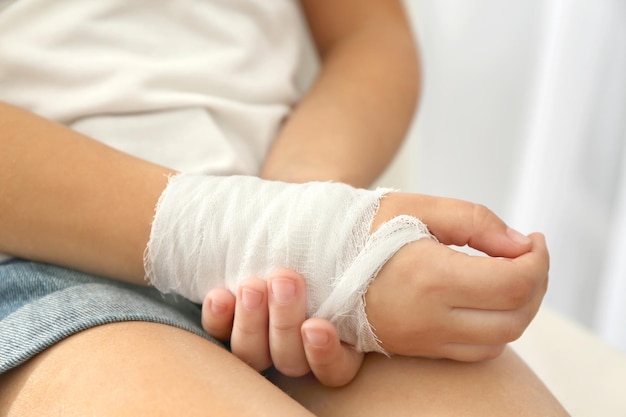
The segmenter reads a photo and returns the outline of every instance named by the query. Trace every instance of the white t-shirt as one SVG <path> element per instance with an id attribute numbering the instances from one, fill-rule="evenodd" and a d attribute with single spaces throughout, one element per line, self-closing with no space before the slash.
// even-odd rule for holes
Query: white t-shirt
<path id="1" fill-rule="evenodd" d="M 18 0 L 0 0 L 0 100 L 25 108 L 45 117 L 65 124 L 111 146 L 144 159 L 182 171 L 211 174 L 256 174 L 282 122 L 301 94 L 310 70 L 310 45 L 298 2 L 294 0 Z"/>
<path id="2" fill-rule="evenodd" d="M 255 174 L 281 122 L 300 95 L 297 83 L 303 56 L 303 24 L 297 0 L 132 0 L 0 0 L 0 99 L 66 124 L 101 141 L 138 156 L 184 171 L 230 174 L 235 173 Z"/>

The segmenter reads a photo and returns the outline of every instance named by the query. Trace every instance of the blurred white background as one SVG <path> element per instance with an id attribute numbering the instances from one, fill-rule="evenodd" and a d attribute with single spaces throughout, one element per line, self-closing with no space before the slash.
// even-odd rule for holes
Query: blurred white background
<path id="1" fill-rule="evenodd" d="M 413 18 L 422 53 L 424 86 L 420 110 L 408 142 L 388 176 L 404 190 L 460 198 L 485 204 L 518 230 L 528 233 L 537 230 L 546 234 L 551 252 L 551 282 L 544 304 L 590 329 L 605 340 L 626 352 L 626 0 L 536 0 L 514 1 L 488 0 L 406 0 Z"/>

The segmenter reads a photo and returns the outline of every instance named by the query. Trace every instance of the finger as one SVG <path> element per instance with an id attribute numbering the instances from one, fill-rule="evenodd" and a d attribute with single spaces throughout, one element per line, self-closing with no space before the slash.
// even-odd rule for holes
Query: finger
<path id="1" fill-rule="evenodd" d="M 231 338 L 231 349 L 232 353 L 255 369 L 260 371 L 268 368 L 272 364 L 269 350 L 268 331 L 268 322 L 269 318 L 268 311 L 266 282 L 257 278 L 243 280 L 238 289 L 233 327 Z"/>
<path id="2" fill-rule="evenodd" d="M 468 245 L 491 256 L 513 258 L 527 252 L 531 246 L 530 240 L 525 236 L 508 227 L 497 215 L 483 205 L 476 204 L 461 200 L 429 196 L 417 194 L 391 194 L 381 201 L 380 214 L 375 220 L 376 224 L 402 213 L 414 216 L 422 220 L 439 241 L 447 245 L 463 246 Z"/>
<path id="3" fill-rule="evenodd" d="M 449 232 L 451 243 L 460 246 L 467 245 L 491 256 L 511 258 L 515 258 L 531 249 L 531 242 L 530 238 L 510 227 L 493 212 L 484 206 L 467 202 L 456 202 L 456 208 L 455 225 L 445 231 Z"/>
<path id="4" fill-rule="evenodd" d="M 509 343 L 519 338 L 534 318 L 540 306 L 547 289 L 547 274 L 545 279 L 539 283 L 530 294 L 527 301 L 517 309 L 511 310 L 490 310 L 455 308 L 451 310 L 450 317 L 447 321 L 448 331 L 447 339 L 458 343 L 479 344 L 498 344 Z M 546 242 L 541 235 L 534 235 L 533 239 L 537 240 L 537 247 Z"/>
<path id="5" fill-rule="evenodd" d="M 269 342 L 271 357 L 275 368 L 285 375 L 295 377 L 307 374 L 310 370 L 305 354 L 301 336 L 300 328 L 306 317 L 306 292 L 303 278 L 294 272 L 284 270 L 274 273 L 268 280 L 269 308 L 270 319 L 269 330 Z"/>
<path id="6" fill-rule="evenodd" d="M 456 309 L 451 312 L 447 321 L 441 332 L 445 340 L 453 343 L 477 345 L 497 345 L 511 343 L 520 337 L 534 318 L 538 307 L 533 306 L 528 308 L 512 311 L 494 311 L 463 309 Z"/>
<path id="7" fill-rule="evenodd" d="M 513 310 L 521 308 L 544 294 L 547 285 L 549 265 L 549 257 L 543 236 L 539 234 L 532 234 L 532 250 L 512 260 L 470 256 L 450 249 L 442 245 L 422 245 L 420 257 L 431 264 L 425 267 L 434 272 L 434 276 L 441 277 L 437 280 L 432 280 L 431 284 L 441 295 L 442 300 L 452 307 L 458 307 L 494 310 Z"/>
<path id="8" fill-rule="evenodd" d="M 466 275 L 455 282 L 459 302 L 455 305 L 459 307 L 480 308 L 487 304 L 484 300 L 487 296 L 491 301 L 492 309 L 512 310 L 522 308 L 526 306 L 538 306 L 547 290 L 549 267 L 549 256 L 543 235 L 539 234 L 531 235 L 533 245 L 531 251 L 513 260 L 464 257 L 469 262 L 460 266 Z M 461 292 L 469 286 L 474 288 L 472 293 L 475 302 L 464 304 L 460 300 L 468 295 Z M 469 260 L 472 265 L 479 267 L 475 271 L 470 268 Z M 473 284 L 468 280 L 474 280 L 478 285 Z"/>
<path id="9" fill-rule="evenodd" d="M 356 351 L 353 347 L 341 343 L 335 328 L 330 322 L 317 318 L 313 318 L 304 322 L 301 329 L 307 359 L 313 373 L 322 384 L 331 387 L 339 387 L 347 384 L 357 375 L 365 355 Z"/>
<path id="10" fill-rule="evenodd" d="M 223 288 L 218 288 L 210 291 L 205 298 L 202 307 L 202 325 L 205 331 L 210 335 L 221 341 L 226 341 L 230 339 L 232 330 L 235 306 L 235 296 L 227 290 Z"/>

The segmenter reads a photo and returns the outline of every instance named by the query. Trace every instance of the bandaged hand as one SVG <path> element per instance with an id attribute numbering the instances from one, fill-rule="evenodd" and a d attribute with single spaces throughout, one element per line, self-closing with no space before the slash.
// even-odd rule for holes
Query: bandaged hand
<path id="1" fill-rule="evenodd" d="M 467 244 L 493 257 L 470 257 L 428 240 L 407 245 L 392 257 L 382 269 L 368 291 L 368 313 L 377 324 L 376 331 L 389 351 L 406 355 L 436 357 L 473 361 L 491 358 L 500 353 L 505 345 L 521 334 L 536 312 L 545 291 L 548 257 L 542 237 L 534 234 L 532 240 L 510 229 L 494 214 L 482 206 L 457 200 L 409 194 L 390 194 L 383 200 L 373 226 L 404 212 L 427 219 L 442 241 L 461 246 Z M 361 358 L 339 343 L 330 323 L 319 320 L 305 320 L 301 289 L 288 304 L 277 303 L 268 287 L 257 279 L 244 280 L 236 294 L 237 299 L 227 291 L 213 290 L 203 304 L 203 324 L 207 332 L 223 340 L 230 340 L 233 353 L 260 371 L 273 363 L 278 370 L 290 376 L 303 375 L 310 368 L 323 384 L 334 386 L 348 382 L 358 371 Z M 244 307 L 243 290 L 259 293 L 261 302 L 254 313 Z M 314 331 L 322 334 L 326 343 L 322 346 L 312 346 L 304 331 Z M 292 279 L 300 289 L 300 285 L 293 274 L 278 271 L 270 276 L 270 287 L 273 278 Z M 509 307 L 501 311 L 492 309 L 494 299 Z M 219 314 L 210 307 L 214 301 L 221 305 Z M 484 298 L 476 299 L 483 291 Z"/>
<path id="2" fill-rule="evenodd" d="M 416 218 L 404 215 L 394 216 L 381 224 L 371 233 L 372 223 L 382 198 L 389 190 L 367 191 L 336 183 L 291 184 L 264 180 L 253 177 L 215 177 L 188 175 L 179 175 L 172 178 L 159 200 L 146 253 L 145 264 L 147 278 L 159 291 L 176 293 L 199 303 L 212 288 L 225 287 L 234 293 L 242 279 L 253 276 L 264 277 L 279 267 L 295 270 L 305 278 L 307 297 L 307 317 L 320 317 L 328 320 L 336 327 L 341 339 L 353 345 L 360 351 L 384 351 L 378 343 L 365 314 L 363 297 L 370 283 L 387 260 L 408 243 L 431 236 L 423 223 Z"/>

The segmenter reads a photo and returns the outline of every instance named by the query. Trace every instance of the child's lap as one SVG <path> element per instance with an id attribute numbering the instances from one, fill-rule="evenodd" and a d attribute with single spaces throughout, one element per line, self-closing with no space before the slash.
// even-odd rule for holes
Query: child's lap
<path id="1" fill-rule="evenodd" d="M 51 265 L 20 260 L 11 260 L 0 264 L 0 374 L 19 365 L 58 342 L 78 332 L 103 324 L 130 321 L 142 321 L 166 324 L 183 329 L 218 343 L 207 335 L 201 327 L 201 310 L 199 306 L 179 297 L 163 295 L 153 288 L 131 285 Z"/>

